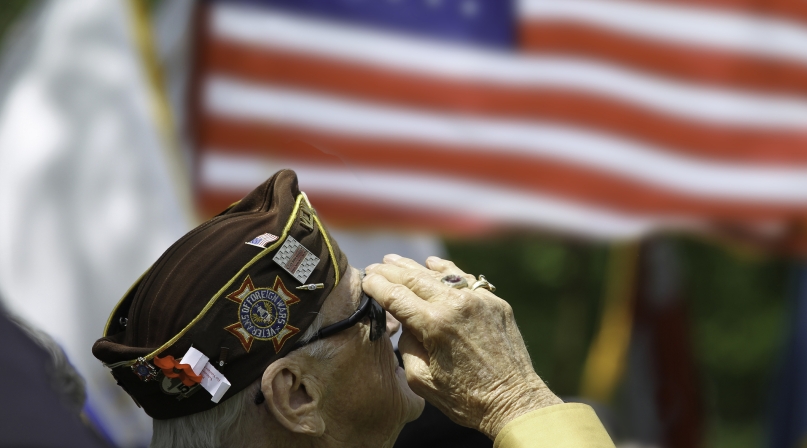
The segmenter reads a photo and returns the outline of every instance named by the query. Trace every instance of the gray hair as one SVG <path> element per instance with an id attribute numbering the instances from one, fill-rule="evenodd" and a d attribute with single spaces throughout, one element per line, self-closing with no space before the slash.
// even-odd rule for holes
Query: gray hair
<path id="1" fill-rule="evenodd" d="M 254 398 L 260 390 L 261 378 L 212 409 L 182 417 L 164 420 L 153 420 L 153 434 L 150 448 L 191 448 L 246 447 L 261 445 L 263 441 L 257 441 L 250 437 L 249 427 L 253 424 L 255 414 L 249 411 L 255 407 Z M 315 359 L 322 360 L 329 360 L 337 353 L 337 347 L 324 340 L 317 340 L 299 349 L 299 351 Z M 317 312 L 316 318 L 301 337 L 301 341 L 309 342 L 322 327 L 323 315 Z"/>

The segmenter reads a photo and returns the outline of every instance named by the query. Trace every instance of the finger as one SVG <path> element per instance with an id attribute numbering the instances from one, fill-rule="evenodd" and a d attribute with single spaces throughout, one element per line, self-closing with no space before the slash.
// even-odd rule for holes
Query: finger
<path id="1" fill-rule="evenodd" d="M 445 269 L 442 271 L 432 270 L 434 269 L 422 265 L 413 260 L 393 254 L 389 254 L 384 257 L 384 263 L 400 267 L 418 270 L 429 273 L 433 277 L 440 280 L 448 274 L 457 274 L 465 277 L 469 284 L 477 280 L 473 275 L 466 274 L 457 268 L 452 262 L 434 257 L 437 260 L 443 261 L 447 263 L 447 266 L 454 269 Z"/>
<path id="2" fill-rule="evenodd" d="M 376 300 L 387 312 L 421 338 L 428 322 L 431 309 L 431 305 L 419 297 L 405 286 L 388 281 L 384 276 L 369 272 L 362 281 L 362 286 L 365 292 Z"/>
<path id="3" fill-rule="evenodd" d="M 446 275 L 446 273 L 436 271 L 422 265 L 413 260 L 394 254 L 388 254 L 383 258 L 383 262 L 385 265 L 394 266 L 406 269 L 413 269 L 419 271 L 426 272 L 436 279 L 440 279 Z M 378 264 L 373 264 L 365 268 L 367 272 L 380 265 Z M 475 281 L 472 275 L 466 279 Z"/>
<path id="4" fill-rule="evenodd" d="M 404 268 L 414 269 L 426 271 L 429 271 L 429 269 L 413 260 L 408 258 L 402 257 L 396 254 L 389 254 L 383 257 L 383 261 L 385 264 L 389 264 Z"/>
<path id="5" fill-rule="evenodd" d="M 387 264 L 380 264 L 373 267 L 368 272 L 384 276 L 391 283 L 401 284 L 414 292 L 417 296 L 426 301 L 433 302 L 439 301 L 450 296 L 450 287 L 442 283 L 439 279 L 441 274 L 426 270 L 410 269 Z"/>
<path id="6" fill-rule="evenodd" d="M 476 281 L 476 278 L 472 275 L 466 273 L 457 267 L 452 261 L 439 258 L 440 257 L 432 256 L 426 259 L 426 266 L 430 269 L 445 275 L 446 274 L 456 274 L 464 277 L 471 283 Z"/>

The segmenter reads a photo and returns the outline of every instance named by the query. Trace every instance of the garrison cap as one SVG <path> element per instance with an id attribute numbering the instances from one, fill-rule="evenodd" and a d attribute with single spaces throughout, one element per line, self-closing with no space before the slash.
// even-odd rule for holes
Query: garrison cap
<path id="1" fill-rule="evenodd" d="M 112 311 L 102 337 L 92 346 L 93 354 L 109 368 L 120 386 L 154 419 L 169 419 L 204 411 L 227 399 L 259 378 L 268 365 L 287 354 L 316 317 L 326 298 L 342 278 L 347 268 L 347 259 L 321 223 L 305 194 L 299 190 L 296 174 L 288 169 L 277 173 L 242 199 L 217 216 L 190 231 L 170 247 L 135 283 Z M 192 347 L 210 360 L 205 366 L 214 368 L 201 373 L 179 361 Z M 223 376 L 231 385 L 222 396 L 216 397 L 202 378 L 207 374 Z"/>

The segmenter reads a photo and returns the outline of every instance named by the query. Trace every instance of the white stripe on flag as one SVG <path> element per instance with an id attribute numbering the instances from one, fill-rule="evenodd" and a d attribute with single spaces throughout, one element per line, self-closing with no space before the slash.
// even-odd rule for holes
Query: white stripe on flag
<path id="1" fill-rule="evenodd" d="M 807 203 L 807 168 L 768 167 L 711 162 L 676 155 L 658 148 L 586 130 L 544 123 L 475 118 L 455 115 L 429 113 L 357 102 L 311 93 L 246 84 L 221 78 L 212 78 L 206 86 L 205 107 L 214 114 L 238 119 L 257 120 L 275 124 L 327 131 L 342 134 L 390 140 L 438 144 L 464 151 L 495 152 L 554 159 L 596 169 L 672 190 L 698 196 L 736 200 L 768 201 L 774 203 Z"/>
<path id="2" fill-rule="evenodd" d="M 807 129 L 807 102 L 777 95 L 753 94 L 736 90 L 713 88 L 681 83 L 589 60 L 555 57 L 524 56 L 411 37 L 342 25 L 261 9 L 218 3 L 213 8 L 212 32 L 214 36 L 253 45 L 278 48 L 288 51 L 372 65 L 409 73 L 523 88 L 557 88 L 618 98 L 641 106 L 688 119 L 721 124 L 766 128 L 787 128 L 801 130 Z"/>
<path id="3" fill-rule="evenodd" d="M 201 187 L 242 193 L 252 188 L 281 168 L 292 168 L 297 172 L 301 188 L 313 197 L 318 193 L 370 201 L 379 201 L 399 207 L 415 210 L 427 210 L 504 223 L 537 226 L 552 230 L 582 234 L 599 238 L 633 238 L 659 228 L 662 218 L 634 217 L 618 214 L 604 209 L 576 204 L 567 200 L 505 188 L 497 185 L 407 172 L 323 167 L 250 156 L 236 156 L 216 149 L 203 152 L 200 174 Z M 693 227 L 694 222 L 667 216 L 662 221 L 669 227 Z"/>

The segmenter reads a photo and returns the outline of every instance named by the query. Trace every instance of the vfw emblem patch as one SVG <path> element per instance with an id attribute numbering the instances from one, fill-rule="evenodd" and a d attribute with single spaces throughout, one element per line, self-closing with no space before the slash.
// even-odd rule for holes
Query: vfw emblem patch
<path id="1" fill-rule="evenodd" d="M 239 289 L 225 297 L 238 304 L 238 322 L 224 328 L 239 339 L 248 353 L 254 340 L 272 340 L 276 354 L 280 351 L 285 342 L 301 330 L 289 324 L 290 317 L 289 310 L 290 305 L 300 302 L 300 299 L 288 291 L 278 275 L 272 288 L 256 288 L 248 275 Z"/>

